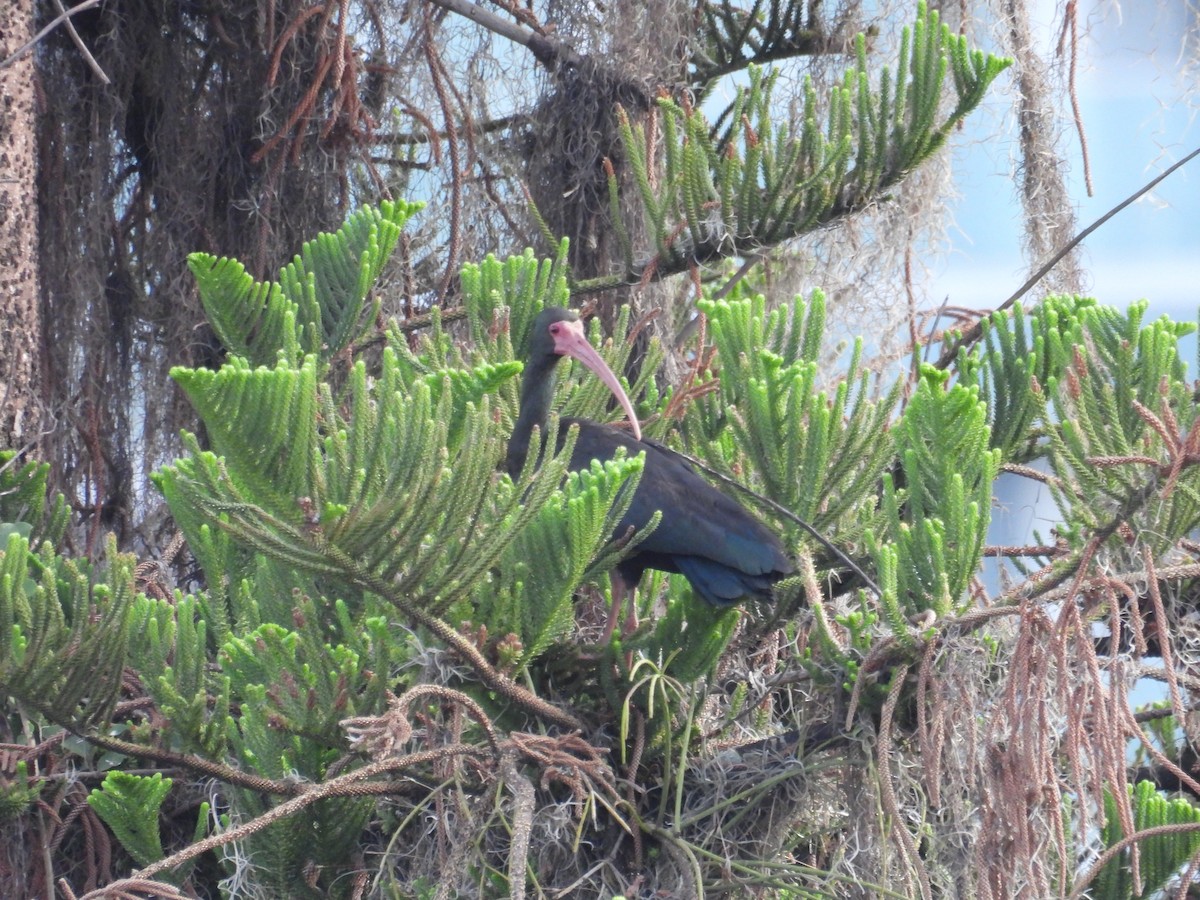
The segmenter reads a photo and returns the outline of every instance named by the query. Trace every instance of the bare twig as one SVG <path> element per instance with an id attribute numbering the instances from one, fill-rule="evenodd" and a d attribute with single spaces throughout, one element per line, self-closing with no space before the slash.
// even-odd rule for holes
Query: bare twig
<path id="1" fill-rule="evenodd" d="M 424 131 L 376 133 L 372 139 L 375 144 L 393 146 L 405 146 L 427 144 L 434 144 L 448 136 L 448 132 L 442 132 L 432 127 L 430 122 Z M 476 134 L 486 134 L 507 130 L 530 123 L 530 116 L 523 114 L 512 114 L 480 123 L 473 123 L 471 130 Z M 416 118 L 415 111 L 410 108 L 405 111 Z M 459 129 L 459 133 L 465 133 L 465 129 Z"/>
<path id="2" fill-rule="evenodd" d="M 467 0 L 429 0 L 432 4 L 456 13 L 475 22 L 484 28 L 505 38 L 526 47 L 547 69 L 554 70 L 563 64 L 579 67 L 584 61 L 578 54 L 560 42 L 511 22 Z"/>
<path id="3" fill-rule="evenodd" d="M 87 893 L 80 897 L 76 896 L 65 878 L 59 879 L 58 886 L 67 900 L 136 900 L 140 897 L 153 898 L 160 900 L 187 900 L 187 896 L 176 886 L 163 882 L 143 878 L 134 877 L 112 882 L 104 887 Z"/>
<path id="4" fill-rule="evenodd" d="M 59 3 L 60 14 L 39 31 L 36 35 L 0 63 L 0 68 L 5 68 L 12 65 L 62 22 L 66 21 L 69 17 L 98 5 L 102 0 L 86 0 L 69 10 L 63 10 Z M 110 83 L 102 71 L 98 73 L 105 83 Z M 90 61 L 94 63 L 94 59 Z"/>
<path id="5" fill-rule="evenodd" d="M 1089 197 L 1094 196 L 1088 145 L 1078 98 L 1076 80 L 1078 64 L 1078 9 L 1077 0 L 1068 0 L 1064 9 L 1064 19 L 1058 45 L 1058 54 L 1063 54 L 1068 33 L 1070 38 L 1070 54 L 1068 66 L 1068 92 L 1077 133 L 1079 138 L 1086 192 Z"/>
<path id="6" fill-rule="evenodd" d="M 359 794 L 361 784 L 380 774 L 410 769 L 416 766 L 466 754 L 474 755 L 480 753 L 479 748 L 466 745 L 452 745 L 374 762 L 344 775 L 310 787 L 302 794 L 289 800 L 248 822 L 192 844 L 182 850 L 135 873 L 133 878 L 146 878 L 174 868 L 215 848 L 247 837 L 264 829 L 274 822 L 292 815 L 325 798 Z"/>
<path id="7" fill-rule="evenodd" d="M 70 20 L 70 16 L 75 10 L 67 11 L 61 0 L 53 0 L 54 5 L 60 14 L 59 18 L 62 20 L 72 40 L 90 68 L 99 80 L 106 85 L 112 83 L 81 38 Z"/>
<path id="8" fill-rule="evenodd" d="M 512 755 L 506 754 L 501 758 L 500 771 L 506 785 L 513 794 L 512 827 L 512 842 L 509 850 L 508 875 L 511 900 L 525 900 L 526 873 L 535 808 L 536 793 L 532 782 L 518 770 Z"/>
<path id="9" fill-rule="evenodd" d="M 1200 154 L 1200 148 L 1196 148 L 1118 204 L 1110 209 L 1081 231 L 1059 250 L 1024 283 L 998 307 L 997 311 L 1006 309 L 1023 296 L 1035 285 L 1069 253 L 1096 230 L 1120 212 L 1149 192 L 1169 176 Z M 980 339 L 983 333 L 983 320 L 979 320 L 963 334 L 959 340 L 944 349 L 937 363 L 939 368 L 945 368 L 957 358 L 959 348 L 971 345 Z"/>
<path id="10" fill-rule="evenodd" d="M 442 112 L 450 161 L 450 183 L 451 191 L 446 268 L 434 304 L 441 307 L 446 304 L 457 270 L 462 238 L 460 224 L 462 201 L 462 184 L 463 174 L 460 159 L 458 137 L 454 124 L 451 103 L 442 78 L 446 73 L 434 40 L 432 25 L 432 14 L 426 16 L 423 47 L 430 75 L 430 81 Z"/>
<path id="11" fill-rule="evenodd" d="M 276 781 L 241 771 L 201 757 L 153 747 L 103 735 L 79 733 L 81 737 L 96 746 L 128 756 L 149 759 L 205 775 L 252 791 L 283 796 L 294 796 L 302 789 L 298 784 L 286 781 Z"/>
<path id="12" fill-rule="evenodd" d="M 917 882 L 922 900 L 932 900 L 932 888 L 929 876 L 925 869 L 915 840 L 908 828 L 897 797 L 892 772 L 892 730 L 894 715 L 910 667 L 905 664 L 899 666 L 892 674 L 892 684 L 881 712 L 878 736 L 878 745 L 880 798 L 885 811 L 892 819 L 892 833 Z"/>
<path id="13" fill-rule="evenodd" d="M 1055 556 L 1062 548 L 1052 545 L 1031 545 L 1029 546 L 990 546 L 983 549 L 983 557 L 1001 557 L 1005 558 L 1026 557 Z"/>

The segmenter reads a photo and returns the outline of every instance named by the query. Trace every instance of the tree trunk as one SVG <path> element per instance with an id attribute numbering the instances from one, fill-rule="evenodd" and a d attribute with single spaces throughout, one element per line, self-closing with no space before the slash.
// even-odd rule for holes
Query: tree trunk
<path id="1" fill-rule="evenodd" d="M 38 218 L 36 184 L 34 58 L 32 51 L 0 70 L 0 335 L 0 449 L 22 449 L 37 442 L 43 409 L 39 358 L 43 330 L 39 303 L 40 283 L 37 256 Z M 33 36 L 34 0 L 17 0 L 10 4 L 0 4 L 0 58 L 7 58 Z"/>

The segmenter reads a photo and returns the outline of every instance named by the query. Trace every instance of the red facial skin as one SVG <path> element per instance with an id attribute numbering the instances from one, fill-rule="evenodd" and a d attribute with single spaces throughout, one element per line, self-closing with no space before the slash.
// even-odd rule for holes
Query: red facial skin
<path id="1" fill-rule="evenodd" d="M 578 360 L 596 374 L 618 399 L 630 422 L 635 440 L 641 440 L 640 426 L 631 402 L 616 376 L 586 338 L 582 322 L 565 320 L 551 323 L 549 330 L 553 338 L 555 352 Z"/>

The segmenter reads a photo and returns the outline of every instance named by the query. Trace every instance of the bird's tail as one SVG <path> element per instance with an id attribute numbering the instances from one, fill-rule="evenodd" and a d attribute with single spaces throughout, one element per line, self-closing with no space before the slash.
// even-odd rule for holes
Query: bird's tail
<path id="1" fill-rule="evenodd" d="M 696 557 L 677 557 L 674 561 L 697 593 L 708 603 L 719 608 L 726 608 L 746 599 L 771 600 L 771 586 L 784 574 L 773 572 L 761 575 L 755 575 L 736 570 L 717 562 Z"/>

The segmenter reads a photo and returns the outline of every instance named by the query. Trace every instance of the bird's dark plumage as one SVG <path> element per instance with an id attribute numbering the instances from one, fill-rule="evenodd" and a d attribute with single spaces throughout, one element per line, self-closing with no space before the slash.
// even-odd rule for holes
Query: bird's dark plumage
<path id="1" fill-rule="evenodd" d="M 545 426 L 553 396 L 553 367 L 564 354 L 580 359 L 611 387 L 630 418 L 633 432 L 579 419 L 564 419 L 561 424 L 562 435 L 573 425 L 579 429 L 570 464 L 573 471 L 588 467 L 592 460 L 612 459 L 621 446 L 629 457 L 645 452 L 644 470 L 630 506 L 613 537 L 644 527 L 658 509 L 663 513 L 658 527 L 636 547 L 635 552 L 616 567 L 624 584 L 634 586 L 647 568 L 684 574 L 699 597 L 722 608 L 747 598 L 769 599 L 772 584 L 794 569 L 777 537 L 742 506 L 700 477 L 684 459 L 657 442 L 642 439 L 631 405 L 615 377 L 585 339 L 577 314 L 561 308 L 547 308 L 535 319 L 522 387 L 520 415 L 509 443 L 506 464 L 514 478 L 524 464 L 534 425 Z"/>
<path id="2" fill-rule="evenodd" d="M 585 467 L 594 459 L 610 459 L 621 445 L 629 457 L 645 452 L 644 470 L 632 503 L 617 528 L 617 536 L 646 525 L 657 510 L 664 512 L 657 528 L 617 568 L 626 584 L 636 584 L 646 568 L 683 574 L 702 598 L 715 606 L 727 606 L 745 598 L 769 599 L 772 584 L 793 569 L 777 537 L 748 511 L 697 474 L 685 460 L 657 442 L 635 440 L 626 432 L 588 421 L 566 420 L 563 425 L 578 424 L 580 429 L 571 461 L 572 470 Z"/>

